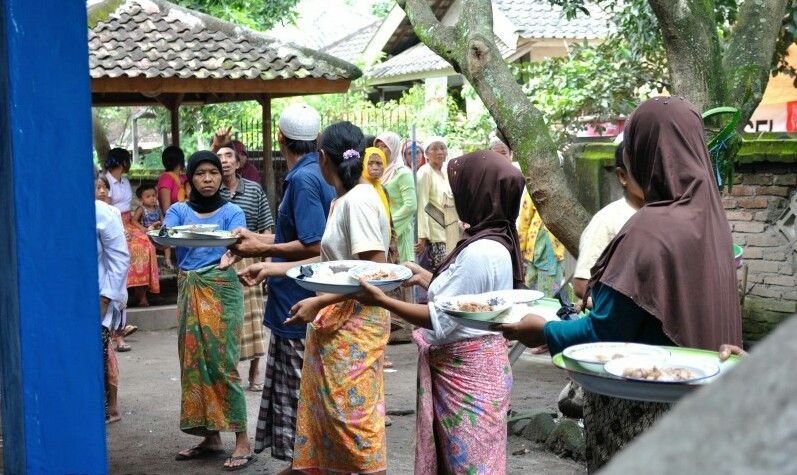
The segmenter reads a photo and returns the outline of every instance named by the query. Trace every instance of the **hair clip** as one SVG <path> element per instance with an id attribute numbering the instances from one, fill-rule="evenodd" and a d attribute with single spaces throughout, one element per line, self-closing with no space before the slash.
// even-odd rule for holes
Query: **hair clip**
<path id="1" fill-rule="evenodd" d="M 359 159 L 361 158 L 360 154 L 357 150 L 351 149 L 349 149 L 344 152 L 342 156 L 344 161 L 345 160 L 354 159 L 354 158 Z"/>

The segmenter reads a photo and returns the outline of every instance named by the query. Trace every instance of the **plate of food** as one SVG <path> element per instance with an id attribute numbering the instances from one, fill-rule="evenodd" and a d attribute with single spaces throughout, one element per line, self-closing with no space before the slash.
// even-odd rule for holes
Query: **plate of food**
<path id="1" fill-rule="evenodd" d="M 560 308 L 560 304 L 554 299 L 547 299 L 543 298 L 531 304 L 517 303 L 511 306 L 509 310 L 500 314 L 493 318 L 488 320 L 477 320 L 451 315 L 457 322 L 466 327 L 481 330 L 489 331 L 491 325 L 498 324 L 506 324 L 517 323 L 526 316 L 530 314 L 540 315 L 548 321 L 559 320 L 556 312 Z M 483 295 L 495 295 L 492 292 Z"/>
<path id="2" fill-rule="evenodd" d="M 239 237 L 235 236 L 229 231 L 211 229 L 202 231 L 182 231 L 175 228 L 161 228 L 161 229 L 148 232 L 147 234 L 152 241 L 161 246 L 172 247 L 227 247 L 237 242 Z"/>
<path id="3" fill-rule="evenodd" d="M 344 295 L 356 293 L 362 291 L 359 281 L 349 272 L 357 268 L 367 267 L 373 273 L 373 277 L 391 277 L 391 273 L 398 275 L 403 275 L 407 277 L 393 280 L 377 279 L 370 282 L 384 291 L 390 291 L 400 286 L 402 282 L 411 276 L 411 270 L 402 266 L 394 266 L 387 264 L 376 264 L 377 268 L 360 260 L 337 260 L 294 267 L 286 272 L 287 277 L 294 279 L 300 287 L 314 292 L 331 293 Z M 384 269 L 388 269 L 385 275 L 381 274 Z M 401 267 L 407 271 L 402 271 L 397 267 Z"/>
<path id="4" fill-rule="evenodd" d="M 170 227 L 169 230 L 173 230 L 179 232 L 202 232 L 213 231 L 219 228 L 217 224 L 187 224 L 185 225 L 181 225 Z"/>
<path id="5" fill-rule="evenodd" d="M 402 265 L 383 263 L 385 264 L 374 263 L 360 265 L 353 268 L 348 271 L 350 276 L 355 280 L 363 278 L 370 283 L 376 285 L 392 282 L 404 282 L 412 277 L 412 271 L 408 268 Z"/>
<path id="6" fill-rule="evenodd" d="M 512 302 L 507 301 L 503 297 L 491 296 L 487 294 L 481 294 L 477 295 L 465 295 L 449 298 L 443 298 L 434 303 L 441 310 L 450 315 L 464 319 L 479 321 L 490 321 L 508 310 L 512 307 Z"/>
<path id="7" fill-rule="evenodd" d="M 613 360 L 629 357 L 646 357 L 650 359 L 662 360 L 670 356 L 670 352 L 663 348 L 655 346 L 635 343 L 611 342 L 600 342 L 575 345 L 566 348 L 563 352 L 564 359 L 592 372 L 604 373 L 604 365 Z"/>
<path id="8" fill-rule="evenodd" d="M 585 390 L 599 394 L 626 399 L 641 401 L 672 403 L 699 388 L 709 384 L 731 370 L 739 361 L 739 357 L 734 355 L 725 361 L 720 361 L 717 352 L 693 348 L 667 347 L 659 347 L 669 352 L 671 356 L 661 360 L 655 360 L 659 362 L 669 359 L 680 362 L 682 357 L 687 359 L 691 365 L 699 364 L 701 368 L 705 362 L 709 366 L 717 365 L 720 371 L 713 376 L 678 384 L 662 384 L 662 382 L 616 376 L 604 371 L 600 373 L 587 370 L 571 361 L 564 358 L 562 353 L 555 355 L 551 361 L 554 365 L 567 371 L 570 378 L 583 386 Z M 621 359 L 609 361 L 605 366 L 620 364 Z"/>
<path id="9" fill-rule="evenodd" d="M 605 371 L 610 374 L 623 379 L 653 383 L 680 384 L 688 384 L 716 376 L 720 371 L 719 363 L 700 358 L 691 358 L 685 355 L 679 356 L 675 355 L 664 359 L 640 356 L 620 358 L 607 362 L 604 367 Z"/>

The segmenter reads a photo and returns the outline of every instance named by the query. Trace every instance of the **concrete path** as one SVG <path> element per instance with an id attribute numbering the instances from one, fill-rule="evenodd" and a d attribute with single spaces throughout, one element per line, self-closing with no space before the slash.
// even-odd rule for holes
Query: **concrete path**
<path id="1" fill-rule="evenodd" d="M 140 331 L 127 339 L 133 350 L 127 353 L 118 353 L 120 368 L 120 384 L 119 405 L 124 420 L 107 427 L 111 474 L 219 474 L 224 459 L 176 462 L 173 456 L 180 450 L 196 444 L 199 439 L 182 433 L 178 428 L 180 389 L 175 330 L 146 332 Z M 527 353 L 516 363 L 512 407 L 517 411 L 555 407 L 555 400 L 566 379 L 565 375 L 551 365 L 548 357 L 531 356 Z M 388 358 L 395 363 L 395 371 L 385 373 L 387 410 L 415 410 L 415 380 L 416 350 L 413 344 L 388 346 Z M 583 466 L 570 460 L 560 458 L 536 447 L 524 438 L 511 437 L 508 449 L 508 474 L 546 474 L 567 475 L 584 472 Z M 413 470 L 413 438 L 415 413 L 407 416 L 392 416 L 394 423 L 387 429 L 389 466 L 388 474 L 411 474 Z M 273 459 L 264 451 L 251 468 L 238 473 L 274 474 L 285 467 L 284 463 Z M 254 439 L 254 429 L 261 395 L 247 391 L 250 439 Z M 233 435 L 224 433 L 223 442 L 230 452 L 233 447 Z M 248 362 L 239 367 L 241 374 L 248 374 Z M 524 447 L 529 449 L 528 453 L 516 456 L 511 453 L 521 452 Z"/>

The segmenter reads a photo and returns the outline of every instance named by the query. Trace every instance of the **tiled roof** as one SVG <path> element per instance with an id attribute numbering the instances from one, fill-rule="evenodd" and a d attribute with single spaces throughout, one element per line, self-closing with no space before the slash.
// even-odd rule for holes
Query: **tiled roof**
<path id="1" fill-rule="evenodd" d="M 607 18 L 602 9 L 591 4 L 585 4 L 590 12 L 589 16 L 581 15 L 569 21 L 563 16 L 561 7 L 551 6 L 547 0 L 493 0 L 495 6 L 515 27 L 514 33 L 524 39 L 594 39 L 607 37 L 609 31 Z M 370 80 L 376 81 L 422 73 L 431 73 L 448 69 L 450 65 L 427 47 L 421 43 L 413 46 L 381 63 L 374 66 L 367 74 Z M 515 51 L 495 37 L 499 48 L 504 57 L 509 56 Z"/>
<path id="2" fill-rule="evenodd" d="M 372 69 L 367 72 L 367 77 L 372 80 L 405 76 L 421 73 L 430 73 L 445 70 L 451 68 L 450 64 L 422 43 L 420 43 L 381 63 L 375 65 Z M 513 51 L 497 37 L 494 37 L 499 50 L 504 57 L 509 56 Z"/>
<path id="3" fill-rule="evenodd" d="M 346 62 L 320 52 L 279 41 L 267 35 L 200 13 L 180 7 L 163 0 L 107 0 L 89 7 L 89 56 L 90 73 L 93 79 L 125 77 L 204 79 L 315 79 L 344 80 L 355 79 L 361 75 L 359 69 Z"/>
<path id="4" fill-rule="evenodd" d="M 361 59 L 362 54 L 381 24 L 380 20 L 360 29 L 343 38 L 323 47 L 320 51 L 348 62 L 355 62 Z"/>
<path id="5" fill-rule="evenodd" d="M 552 5 L 546 0 L 493 0 L 494 4 L 516 28 L 515 33 L 526 39 L 540 39 L 544 38 L 565 39 L 595 39 L 604 38 L 609 34 L 608 18 L 601 8 L 588 3 L 585 5 L 591 15 L 580 14 L 575 18 L 569 21 L 564 17 L 561 7 Z"/>

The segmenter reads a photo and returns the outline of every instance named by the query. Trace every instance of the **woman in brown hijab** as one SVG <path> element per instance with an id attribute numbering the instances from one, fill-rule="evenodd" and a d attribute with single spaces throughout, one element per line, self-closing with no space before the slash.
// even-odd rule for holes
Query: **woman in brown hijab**
<path id="1" fill-rule="evenodd" d="M 644 192 L 645 204 L 629 221 L 609 245 L 593 268 L 589 285 L 593 300 L 593 310 L 587 317 L 577 320 L 546 323 L 542 317 L 530 315 L 517 324 L 496 326 L 508 339 L 516 339 L 531 347 L 547 343 L 553 355 L 574 344 L 602 341 L 620 341 L 673 345 L 717 350 L 723 343 L 741 345 L 741 320 L 730 231 L 707 153 L 701 116 L 693 105 L 680 98 L 662 97 L 646 101 L 633 112 L 626 126 L 624 162 L 630 173 L 629 179 L 637 182 Z M 649 426 L 668 406 L 663 404 L 641 403 L 588 394 L 585 401 L 588 470 L 596 470 L 629 441 Z"/>
<path id="2" fill-rule="evenodd" d="M 440 298 L 516 288 L 522 284 L 523 275 L 518 237 L 514 224 L 517 217 L 524 181 L 522 174 L 500 155 L 490 151 L 480 151 L 454 159 L 447 166 L 457 214 L 471 225 L 451 253 L 440 265 L 434 275 L 414 264 L 408 264 L 416 275 L 408 282 L 428 288 L 429 305 L 413 304 L 391 298 L 373 286 L 363 283 L 366 293 L 356 297 L 364 304 L 381 306 L 420 328 L 412 335 L 419 347 L 418 378 L 419 387 L 416 444 L 415 473 L 468 473 L 476 467 L 480 473 L 506 473 L 506 418 L 511 391 L 512 377 L 504 339 L 497 333 L 463 327 L 432 303 Z"/>

